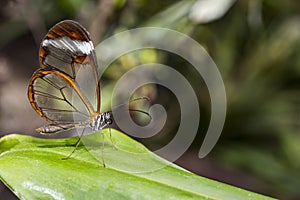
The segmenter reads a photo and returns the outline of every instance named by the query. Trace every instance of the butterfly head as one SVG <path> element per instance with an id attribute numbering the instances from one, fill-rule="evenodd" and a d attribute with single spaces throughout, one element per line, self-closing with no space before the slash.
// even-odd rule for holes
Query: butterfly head
<path id="1" fill-rule="evenodd" d="M 113 122 L 112 117 L 110 112 L 106 112 L 102 114 L 104 119 L 104 124 L 111 125 Z"/>
<path id="2" fill-rule="evenodd" d="M 102 113 L 97 117 L 90 123 L 90 127 L 91 127 L 93 131 L 97 131 L 101 130 L 106 127 L 107 127 L 113 123 L 112 117 L 110 112 L 106 112 Z"/>

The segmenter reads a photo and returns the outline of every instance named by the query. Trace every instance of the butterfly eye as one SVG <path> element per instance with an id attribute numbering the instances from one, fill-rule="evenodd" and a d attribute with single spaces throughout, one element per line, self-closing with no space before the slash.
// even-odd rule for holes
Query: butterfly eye
<path id="1" fill-rule="evenodd" d="M 105 112 L 104 118 L 107 120 L 111 118 L 110 113 L 108 111 L 106 114 Z"/>

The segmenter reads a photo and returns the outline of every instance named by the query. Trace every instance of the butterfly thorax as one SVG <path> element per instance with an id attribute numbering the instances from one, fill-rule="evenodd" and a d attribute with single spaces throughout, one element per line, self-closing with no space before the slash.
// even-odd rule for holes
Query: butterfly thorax
<path id="1" fill-rule="evenodd" d="M 99 115 L 90 123 L 90 127 L 91 127 L 93 131 L 97 131 L 101 130 L 106 127 L 110 125 L 111 123 L 112 125 L 112 120 L 110 112 L 104 112 Z"/>

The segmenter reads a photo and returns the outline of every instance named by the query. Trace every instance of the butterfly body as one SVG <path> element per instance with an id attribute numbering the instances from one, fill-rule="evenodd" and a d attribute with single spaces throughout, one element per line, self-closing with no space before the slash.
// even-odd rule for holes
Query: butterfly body
<path id="1" fill-rule="evenodd" d="M 87 126 L 91 128 L 93 132 L 102 130 L 104 128 L 108 126 L 112 123 L 110 112 L 104 112 L 99 115 L 90 123 L 84 123 L 86 122 L 80 123 L 71 123 L 55 125 L 56 124 L 51 125 L 43 126 L 36 129 L 36 131 L 42 134 L 47 135 L 55 134 L 61 131 L 64 131 L 75 128 L 75 127 L 79 128 L 80 127 L 87 127 Z"/>

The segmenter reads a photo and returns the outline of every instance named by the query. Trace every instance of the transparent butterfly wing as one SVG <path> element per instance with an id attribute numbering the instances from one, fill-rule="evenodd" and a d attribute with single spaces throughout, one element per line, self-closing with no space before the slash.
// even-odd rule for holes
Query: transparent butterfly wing
<path id="1" fill-rule="evenodd" d="M 100 93 L 99 80 L 97 72 L 97 67 L 96 58 L 93 45 L 86 30 L 78 23 L 70 20 L 66 20 L 55 25 L 48 33 L 41 44 L 40 51 L 40 63 L 42 69 L 36 70 L 30 81 L 28 89 L 28 97 L 31 104 L 38 114 L 48 121 L 54 124 L 64 124 L 80 122 L 86 123 L 92 121 L 100 112 Z"/>
<path id="2" fill-rule="evenodd" d="M 81 98 L 81 94 L 76 91 L 76 85 L 75 85 L 69 81 L 73 79 L 68 79 L 67 75 L 55 70 L 51 70 L 39 69 L 33 76 L 29 85 L 29 98 L 30 102 L 36 111 L 46 120 L 56 124 L 71 123 L 81 121 L 88 121 L 90 118 L 90 113 L 87 106 Z"/>

